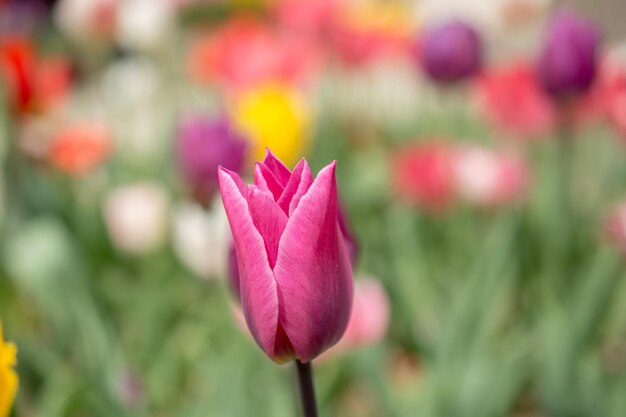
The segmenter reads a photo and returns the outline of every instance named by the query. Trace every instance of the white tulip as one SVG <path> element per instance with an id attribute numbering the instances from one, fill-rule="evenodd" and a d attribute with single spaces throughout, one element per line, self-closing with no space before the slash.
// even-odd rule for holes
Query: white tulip
<path id="1" fill-rule="evenodd" d="M 115 246 L 122 251 L 138 255 L 147 254 L 161 247 L 166 238 L 168 226 L 169 202 L 167 194 L 159 184 L 147 182 L 141 182 L 120 187 L 114 190 L 106 197 L 103 208 L 104 217 L 110 238 Z"/>

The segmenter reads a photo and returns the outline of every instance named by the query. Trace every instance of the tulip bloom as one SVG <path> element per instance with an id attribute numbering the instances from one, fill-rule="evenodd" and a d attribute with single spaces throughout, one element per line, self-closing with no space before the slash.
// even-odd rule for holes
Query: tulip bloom
<path id="1" fill-rule="evenodd" d="M 242 170 L 246 157 L 247 143 L 244 137 L 237 132 L 228 119 L 223 117 L 212 119 L 201 116 L 191 116 L 184 119 L 179 126 L 176 145 L 178 164 L 187 185 L 194 198 L 201 204 L 207 204 L 217 191 L 218 187 L 217 169 L 220 165 L 237 172 Z"/>
<path id="2" fill-rule="evenodd" d="M 103 215 L 110 239 L 117 248 L 132 255 L 145 255 L 158 249 L 164 242 L 167 236 L 170 205 L 168 197 L 164 189 L 158 183 L 144 182 L 139 182 L 118 187 L 113 190 L 107 195 L 103 205 Z"/>
<path id="3" fill-rule="evenodd" d="M 524 160 L 514 153 L 503 151 L 497 151 L 475 145 L 462 147 L 455 152 L 454 165 L 455 180 L 457 192 L 461 198 L 473 205 L 485 207 L 493 207 L 517 201 L 525 193 L 529 180 L 529 170 Z"/>
<path id="4" fill-rule="evenodd" d="M 98 123 L 92 122 L 74 122 L 62 127 L 53 138 L 47 157 L 51 165 L 60 170 L 73 175 L 82 175 L 94 169 L 98 166 L 109 156 L 112 146 L 112 140 L 111 135 L 107 127 Z"/>
<path id="5" fill-rule="evenodd" d="M 301 160 L 292 173 L 269 152 L 264 161 L 255 165 L 255 184 L 246 186 L 237 174 L 222 168 L 219 169 L 220 189 L 236 247 L 240 279 L 241 301 L 248 326 L 257 343 L 270 358 L 279 363 L 296 358 L 305 364 L 339 341 L 347 326 L 352 304 L 352 272 L 349 257 L 338 222 L 337 187 L 335 177 L 335 162 L 322 169 L 314 181 L 306 160 Z"/>
<path id="6" fill-rule="evenodd" d="M 14 344 L 5 342 L 3 338 L 2 324 L 0 322 L 0 417 L 4 417 L 8 416 L 13 403 L 18 386 L 18 377 L 14 369 L 16 362 L 16 355 L 17 351 Z"/>
<path id="7" fill-rule="evenodd" d="M 456 21 L 430 28 L 421 36 L 415 49 L 415 53 L 420 61 L 425 71 L 432 80 L 442 83 L 452 83 L 466 79 L 479 71 L 482 64 L 482 47 L 481 40 L 476 30 L 468 24 L 459 21 Z"/>
<path id="8" fill-rule="evenodd" d="M 68 94 L 72 76 L 70 64 L 61 56 L 45 57 L 39 56 L 32 42 L 26 38 L 8 36 L 0 41 L 0 79 L 4 78 L 8 88 L 10 103 L 14 111 L 19 115 L 30 113 L 40 113 L 56 108 L 63 104 Z"/>
<path id="9" fill-rule="evenodd" d="M 232 108 L 232 116 L 237 126 L 246 136 L 253 146 L 252 153 L 256 159 L 262 157 L 266 148 L 271 148 L 283 160 L 290 164 L 296 161 L 307 149 L 311 134 L 312 116 L 309 108 L 301 95 L 295 90 L 285 84 L 261 84 L 246 92 L 237 98 Z"/>
<path id="10" fill-rule="evenodd" d="M 438 212 L 447 208 L 454 197 L 453 153 L 451 148 L 443 143 L 430 143 L 422 145 L 416 145 L 399 150 L 392 158 L 392 180 L 394 188 L 399 197 L 406 201 L 431 212 Z"/>
<path id="11" fill-rule="evenodd" d="M 566 10 L 558 13 L 553 19 L 550 25 L 542 52 L 538 64 L 538 71 L 541 82 L 546 91 L 557 98 L 579 95 L 588 91 L 591 87 L 597 73 L 597 55 L 600 38 L 599 30 L 592 24 L 572 11 Z"/>
<path id="12" fill-rule="evenodd" d="M 516 138 L 527 140 L 535 139 L 550 132 L 554 128 L 556 121 L 556 108 L 550 99 L 541 88 L 534 70 L 528 63 L 520 62 L 491 68 L 481 75 L 477 81 L 475 93 L 480 109 L 488 121 L 500 132 Z"/>

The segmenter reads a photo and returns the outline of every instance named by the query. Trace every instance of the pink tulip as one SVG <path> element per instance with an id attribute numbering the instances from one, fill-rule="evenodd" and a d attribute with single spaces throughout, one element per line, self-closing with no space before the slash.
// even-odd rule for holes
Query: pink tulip
<path id="1" fill-rule="evenodd" d="M 529 175 L 525 161 L 517 155 L 510 152 L 492 150 L 478 146 L 464 146 L 455 151 L 454 170 L 457 194 L 463 199 L 471 204 L 486 207 L 490 207 L 510 203 L 519 199 L 527 187 Z"/>
<path id="2" fill-rule="evenodd" d="M 268 151 L 264 162 L 255 164 L 255 184 L 246 186 L 237 174 L 223 168 L 219 169 L 220 190 L 236 247 L 240 278 L 241 302 L 248 327 L 257 343 L 270 358 L 280 363 L 296 358 L 303 362 L 308 362 L 336 343 L 344 333 L 349 320 L 352 302 L 352 273 L 350 260 L 338 222 L 337 187 L 335 177 L 335 162 L 322 169 L 314 181 L 306 160 L 301 160 L 292 172 Z"/>

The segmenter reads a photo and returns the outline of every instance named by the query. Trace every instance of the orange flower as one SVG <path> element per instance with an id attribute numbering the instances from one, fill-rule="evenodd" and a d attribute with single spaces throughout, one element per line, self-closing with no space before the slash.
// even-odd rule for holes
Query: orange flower
<path id="1" fill-rule="evenodd" d="M 98 165 L 109 155 L 111 146 L 111 140 L 110 133 L 106 127 L 96 123 L 84 122 L 79 122 L 62 127 L 57 133 L 48 152 L 48 159 L 53 166 L 62 171 L 72 174 L 79 175 L 87 172 L 93 169 Z"/>

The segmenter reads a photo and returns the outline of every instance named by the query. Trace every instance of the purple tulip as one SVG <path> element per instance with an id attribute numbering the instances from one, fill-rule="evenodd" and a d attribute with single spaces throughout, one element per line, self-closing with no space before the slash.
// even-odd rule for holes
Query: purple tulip
<path id="1" fill-rule="evenodd" d="M 466 23 L 458 21 L 454 21 L 426 29 L 415 47 L 415 54 L 421 62 L 424 70 L 434 81 L 442 83 L 454 83 L 465 79 L 475 74 L 480 70 L 482 63 L 482 47 L 481 40 L 476 30 Z"/>
<path id="2" fill-rule="evenodd" d="M 217 167 L 222 166 L 236 172 L 241 172 L 245 162 L 247 144 L 244 138 L 239 134 L 225 117 L 211 119 L 204 116 L 190 116 L 182 120 L 178 130 L 177 153 L 179 168 L 194 198 L 202 204 L 206 204 L 218 190 L 219 184 L 217 173 Z"/>
<path id="3" fill-rule="evenodd" d="M 597 52 L 600 39 L 600 32 L 591 22 L 581 17 L 571 10 L 564 10 L 557 13 L 553 18 L 550 24 L 538 64 L 538 72 L 540 80 L 545 90 L 555 97 L 560 98 L 582 94 L 591 88 L 597 72 Z"/>
<path id="4" fill-rule="evenodd" d="M 351 263 L 338 222 L 337 187 L 335 177 L 335 162 L 323 168 L 314 181 L 308 165 L 304 158 L 291 172 L 269 152 L 264 161 L 255 165 L 255 184 L 246 186 L 237 174 L 223 168 L 219 169 L 220 188 L 223 202 L 230 224 L 236 249 L 240 276 L 241 301 L 248 326 L 257 343 L 270 358 L 280 363 L 296 358 L 303 362 L 308 362 L 336 343 L 344 333 L 350 316 L 353 292 Z"/>

